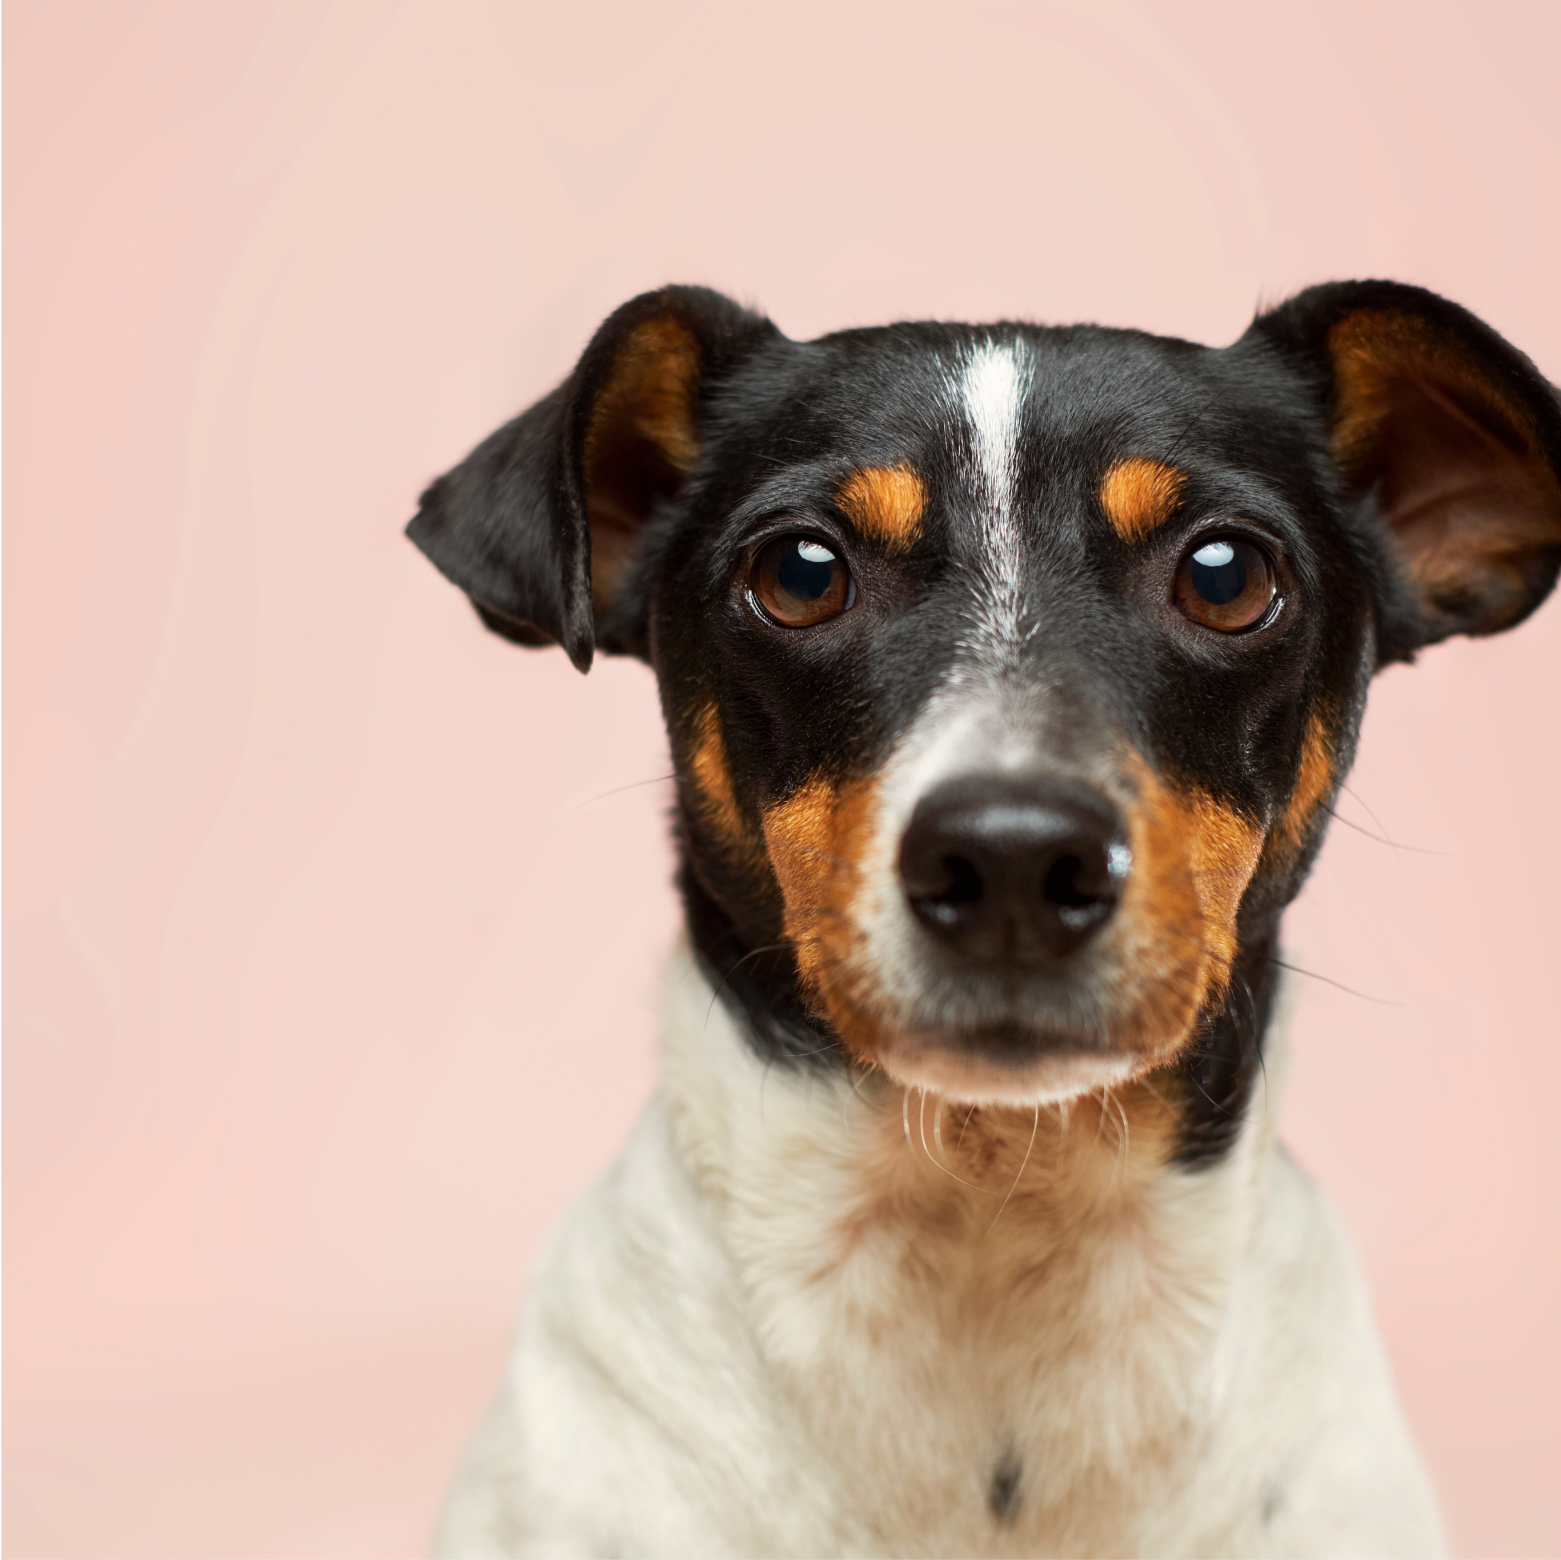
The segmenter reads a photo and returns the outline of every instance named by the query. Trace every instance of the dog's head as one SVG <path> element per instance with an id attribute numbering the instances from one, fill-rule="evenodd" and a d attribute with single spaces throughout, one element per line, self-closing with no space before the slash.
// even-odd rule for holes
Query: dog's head
<path id="1" fill-rule="evenodd" d="M 428 489 L 409 534 L 498 632 L 526 644 L 558 642 L 583 671 L 597 648 L 647 658 L 659 677 L 677 773 L 683 884 L 696 946 L 761 1043 L 786 1054 L 839 1050 L 904 1082 L 979 1102 L 1061 1099 L 1176 1063 L 1214 1103 L 1236 1104 L 1260 1032 L 1275 925 L 1316 851 L 1376 667 L 1453 633 L 1485 634 L 1516 624 L 1546 596 L 1561 564 L 1561 403 L 1530 362 L 1466 311 L 1416 288 L 1357 282 L 1316 288 L 1259 317 L 1238 342 L 1220 350 L 1124 330 L 908 324 L 793 343 L 763 318 L 703 289 L 675 288 L 633 300 L 604 324 L 568 380 Z"/>

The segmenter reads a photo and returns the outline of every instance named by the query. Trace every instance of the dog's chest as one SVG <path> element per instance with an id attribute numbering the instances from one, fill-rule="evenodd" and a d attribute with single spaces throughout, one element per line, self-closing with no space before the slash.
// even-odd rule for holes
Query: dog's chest
<path id="1" fill-rule="evenodd" d="M 1225 1178 L 1164 1175 L 1151 1112 L 1105 1103 L 1065 1124 L 1053 1113 L 992 1129 L 958 1118 L 932 1121 L 920 1101 L 846 1101 L 843 1111 L 771 1096 L 763 1129 L 741 1131 L 725 1180 L 724 1235 L 782 1414 L 816 1462 L 815 1476 L 866 1523 L 862 1541 L 895 1550 L 1137 1551 L 1203 1454 L 1220 1381 L 1219 1331 L 1228 1309 L 1232 1249 L 1243 1233 Z"/>
<path id="2" fill-rule="evenodd" d="M 1168 1163 L 1152 1091 L 1075 1107 L 1065 1130 L 1055 1111 L 985 1123 L 839 1079 L 770 1076 L 713 1009 L 708 985 L 674 981 L 664 1085 L 611 1173 L 589 1194 L 539 1265 L 505 1392 L 472 1450 L 446 1520 L 443 1552 L 859 1555 L 1436 1553 L 1435 1509 L 1409 1446 L 1351 1259 L 1314 1190 L 1273 1146 L 1263 1115 L 1253 1115 L 1228 1154 L 1194 1173 Z"/>

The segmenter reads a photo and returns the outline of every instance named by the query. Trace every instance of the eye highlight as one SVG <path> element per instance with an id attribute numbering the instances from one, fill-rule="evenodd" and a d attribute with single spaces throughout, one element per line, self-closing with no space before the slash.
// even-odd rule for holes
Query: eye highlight
<path id="1" fill-rule="evenodd" d="M 767 543 L 755 559 L 750 578 L 751 594 L 766 616 L 781 626 L 796 628 L 809 627 L 837 616 L 849 608 L 854 597 L 854 586 L 843 559 L 830 544 L 808 535 L 788 535 Z"/>
<path id="2" fill-rule="evenodd" d="M 1205 541 L 1182 559 L 1177 572 L 1174 591 L 1175 605 L 1189 620 L 1223 633 L 1234 633 L 1249 629 L 1266 617 L 1278 593 L 1275 567 L 1266 552 L 1254 543 L 1235 536 L 1220 536 Z"/>

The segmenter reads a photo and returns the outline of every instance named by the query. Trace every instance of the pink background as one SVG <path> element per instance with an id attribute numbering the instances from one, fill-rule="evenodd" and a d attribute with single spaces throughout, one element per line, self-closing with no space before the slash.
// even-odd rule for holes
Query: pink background
<path id="1" fill-rule="evenodd" d="M 6 17 L 6 1489 L 10 1555 L 403 1555 L 422 1550 L 455 1453 L 493 1385 L 535 1243 L 620 1143 L 654 1076 L 648 994 L 675 923 L 662 816 L 665 761 L 649 674 L 611 661 L 582 681 L 556 652 L 526 654 L 492 638 L 398 533 L 423 482 L 563 375 L 595 323 L 622 299 L 665 280 L 707 281 L 762 304 L 795 336 L 901 316 L 1090 318 L 1226 342 L 1262 300 L 1327 277 L 1387 275 L 1431 285 L 1476 309 L 1561 379 L 1561 11 L 1552 4 L 804 4 L 152 3 L 11 0 Z M 1444 647 L 1379 682 L 1345 816 L 1430 855 L 1338 828 L 1290 928 L 1292 960 L 1390 1005 L 1304 980 L 1287 1135 L 1336 1198 L 1361 1244 L 1403 1393 L 1464 1554 L 1561 1551 L 1556 961 L 1561 850 L 1561 605 L 1507 638 Z"/>

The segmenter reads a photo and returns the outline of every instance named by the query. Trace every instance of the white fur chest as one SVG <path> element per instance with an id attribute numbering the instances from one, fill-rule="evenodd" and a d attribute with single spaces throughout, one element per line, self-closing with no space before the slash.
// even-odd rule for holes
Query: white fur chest
<path id="1" fill-rule="evenodd" d="M 1209 1170 L 1167 1170 L 1164 1113 L 1144 1098 L 986 1119 L 869 1081 L 855 1091 L 842 1079 L 764 1073 L 690 963 L 680 958 L 670 981 L 665 1085 L 615 1169 L 580 1207 L 540 1266 L 506 1389 L 473 1449 L 446 1518 L 443 1553 L 1024 1554 L 1435 1552 L 1435 1516 L 1406 1438 L 1348 1253 L 1315 1193 L 1273 1148 L 1260 1101 L 1234 1152 Z"/>

